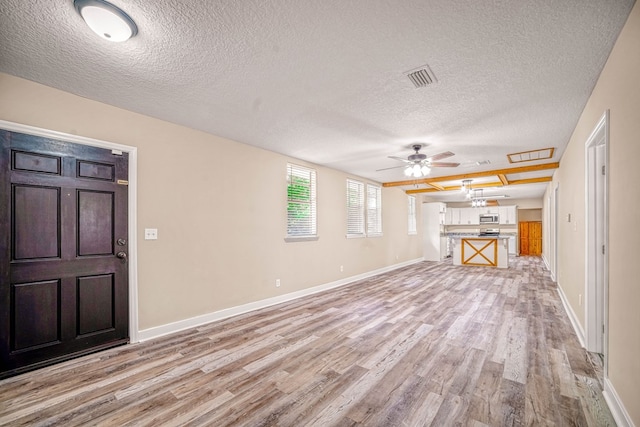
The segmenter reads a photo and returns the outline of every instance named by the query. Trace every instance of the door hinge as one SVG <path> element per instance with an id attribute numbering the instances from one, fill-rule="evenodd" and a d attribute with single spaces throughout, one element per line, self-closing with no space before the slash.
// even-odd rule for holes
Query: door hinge
<path id="1" fill-rule="evenodd" d="M 602 328 L 602 332 L 604 335 L 605 331 L 605 326 L 603 323 Z"/>
<path id="2" fill-rule="evenodd" d="M 605 252 L 605 245 L 602 245 L 602 253 L 604 256 Z"/>
<path id="3" fill-rule="evenodd" d="M 112 154 L 113 155 L 122 156 L 123 154 L 124 153 L 120 150 L 114 149 L 111 150 Z"/>
<path id="4" fill-rule="evenodd" d="M 605 175 L 605 165 L 602 165 L 601 171 L 602 175 Z"/>

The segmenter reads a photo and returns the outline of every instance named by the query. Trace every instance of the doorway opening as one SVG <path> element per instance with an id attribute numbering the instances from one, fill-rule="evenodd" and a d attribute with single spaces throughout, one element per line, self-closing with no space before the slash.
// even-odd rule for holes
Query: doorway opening
<path id="1" fill-rule="evenodd" d="M 606 362 L 608 271 L 608 251 L 607 244 L 608 234 L 607 165 L 609 112 L 607 111 L 601 118 L 585 144 L 586 204 L 586 256 L 585 289 L 586 349 L 591 352 L 603 354 Z"/>

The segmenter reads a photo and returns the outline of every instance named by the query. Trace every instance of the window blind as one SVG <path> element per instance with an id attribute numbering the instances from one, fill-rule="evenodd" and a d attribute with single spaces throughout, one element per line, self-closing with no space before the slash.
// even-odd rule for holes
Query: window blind
<path id="1" fill-rule="evenodd" d="M 365 232 L 364 199 L 364 184 L 355 180 L 347 179 L 347 236 L 355 237 L 358 236 L 364 236 Z"/>
<path id="2" fill-rule="evenodd" d="M 287 164 L 287 236 L 292 237 L 315 236 L 317 232 L 316 191 L 316 170 L 292 164 Z"/>
<path id="3" fill-rule="evenodd" d="M 412 235 L 413 234 L 417 234 L 416 211 L 416 201 L 415 196 L 408 196 L 408 234 Z"/>
<path id="4" fill-rule="evenodd" d="M 367 235 L 371 236 L 382 234 L 382 217 L 381 194 L 381 187 L 367 184 Z"/>

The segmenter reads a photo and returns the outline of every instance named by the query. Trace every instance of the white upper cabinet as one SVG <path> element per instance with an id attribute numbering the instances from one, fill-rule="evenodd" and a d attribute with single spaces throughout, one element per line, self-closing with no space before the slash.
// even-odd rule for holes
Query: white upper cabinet
<path id="1" fill-rule="evenodd" d="M 448 207 L 445 214 L 445 225 L 479 225 L 479 217 L 481 210 L 477 208 L 452 208 Z"/>
<path id="2" fill-rule="evenodd" d="M 499 208 L 496 206 L 490 206 L 492 207 L 487 207 L 475 208 L 478 212 L 479 216 L 481 214 L 499 214 Z"/>
<path id="3" fill-rule="evenodd" d="M 460 223 L 458 224 L 465 225 L 479 225 L 479 219 L 480 211 L 476 208 L 460 208 Z"/>
<path id="4" fill-rule="evenodd" d="M 500 206 L 499 209 L 499 223 L 502 225 L 513 225 L 517 224 L 517 206 Z"/>
<path id="5" fill-rule="evenodd" d="M 445 215 L 445 225 L 455 225 L 459 224 L 459 210 L 460 209 L 456 208 L 447 207 Z"/>

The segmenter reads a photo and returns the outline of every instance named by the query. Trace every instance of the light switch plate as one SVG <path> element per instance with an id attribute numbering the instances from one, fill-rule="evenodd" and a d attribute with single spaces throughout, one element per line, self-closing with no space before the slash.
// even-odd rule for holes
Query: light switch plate
<path id="1" fill-rule="evenodd" d="M 145 228 L 145 232 L 144 236 L 145 240 L 157 240 L 158 238 L 158 231 L 157 229 Z"/>

